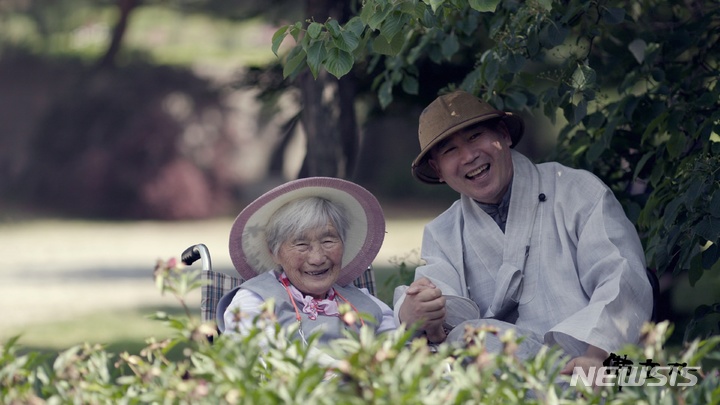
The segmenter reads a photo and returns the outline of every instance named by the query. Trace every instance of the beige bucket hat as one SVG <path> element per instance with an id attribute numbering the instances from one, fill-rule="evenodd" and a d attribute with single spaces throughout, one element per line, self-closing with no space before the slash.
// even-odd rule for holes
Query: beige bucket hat
<path id="1" fill-rule="evenodd" d="M 418 180 L 431 184 L 437 184 L 441 183 L 435 171 L 428 163 L 427 154 L 436 144 L 458 131 L 477 123 L 495 119 L 502 119 L 507 126 L 512 142 L 512 148 L 519 142 L 524 132 L 524 122 L 519 116 L 496 109 L 486 102 L 465 91 L 457 91 L 440 96 L 424 109 L 419 118 L 419 139 L 421 152 L 412 163 L 412 173 Z"/>

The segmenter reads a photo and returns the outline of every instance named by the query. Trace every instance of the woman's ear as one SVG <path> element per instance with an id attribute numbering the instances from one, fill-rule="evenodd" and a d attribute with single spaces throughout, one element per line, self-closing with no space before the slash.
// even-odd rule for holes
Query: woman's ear
<path id="1" fill-rule="evenodd" d="M 268 251 L 268 252 L 272 258 L 273 262 L 278 265 L 282 264 L 281 263 L 277 255 L 273 253 L 269 248 Z"/>

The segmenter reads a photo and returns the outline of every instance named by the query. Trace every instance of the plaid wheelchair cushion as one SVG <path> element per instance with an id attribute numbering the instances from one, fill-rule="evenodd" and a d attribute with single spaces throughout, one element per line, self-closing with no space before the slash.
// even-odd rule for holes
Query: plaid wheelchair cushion
<path id="1" fill-rule="evenodd" d="M 200 307 L 202 320 L 205 322 L 215 322 L 216 318 L 216 309 L 219 301 L 223 295 L 239 285 L 244 281 L 242 278 L 231 276 L 221 272 L 211 271 L 202 271 L 202 279 L 207 280 L 207 284 L 202 287 L 201 294 L 201 303 Z M 353 284 L 359 288 L 366 288 L 372 295 L 376 295 L 375 280 L 373 268 L 369 267 L 360 277 L 353 281 Z"/>
<path id="2" fill-rule="evenodd" d="M 362 275 L 353 281 L 354 285 L 359 288 L 365 288 L 374 296 L 376 296 L 375 279 L 374 272 L 372 268 L 373 267 L 369 267 Z"/>
<path id="3" fill-rule="evenodd" d="M 204 322 L 214 322 L 216 318 L 216 310 L 218 302 L 224 294 L 241 284 L 244 280 L 238 277 L 234 277 L 221 272 L 209 271 L 202 271 L 202 279 L 208 280 L 208 284 L 204 285 L 201 292 L 201 317 Z"/>

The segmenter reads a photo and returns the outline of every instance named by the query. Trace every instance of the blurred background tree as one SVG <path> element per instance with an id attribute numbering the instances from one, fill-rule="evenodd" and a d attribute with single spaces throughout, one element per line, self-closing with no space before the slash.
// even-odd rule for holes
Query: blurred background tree
<path id="1" fill-rule="evenodd" d="M 273 59 L 268 48 L 273 19 L 301 11 L 289 2 L 270 1 L 228 2 L 160 2 L 128 0 L 89 2 L 82 0 L 40 1 L 4 2 L 0 7 L 0 77 L 2 112 L 0 150 L 0 190 L 7 201 L 43 212 L 85 217 L 174 219 L 207 217 L 228 212 L 242 185 L 257 177 L 265 151 L 254 149 L 258 159 L 245 159 L 243 143 L 258 143 L 258 139 L 272 147 L 274 127 L 264 131 L 255 117 L 258 107 L 247 93 L 235 94 L 228 84 L 248 66 L 263 66 Z"/>

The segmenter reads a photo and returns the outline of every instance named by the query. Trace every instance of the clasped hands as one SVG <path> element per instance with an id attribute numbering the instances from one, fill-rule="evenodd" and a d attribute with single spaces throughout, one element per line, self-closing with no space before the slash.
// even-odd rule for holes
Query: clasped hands
<path id="1" fill-rule="evenodd" d="M 420 330 L 425 332 L 427 338 L 430 343 L 442 343 L 447 337 L 443 327 L 446 315 L 446 303 L 441 290 L 437 287 L 428 279 L 424 277 L 413 282 L 405 292 L 406 296 L 404 301 L 400 307 L 399 314 L 400 321 L 410 325 L 420 323 Z"/>

